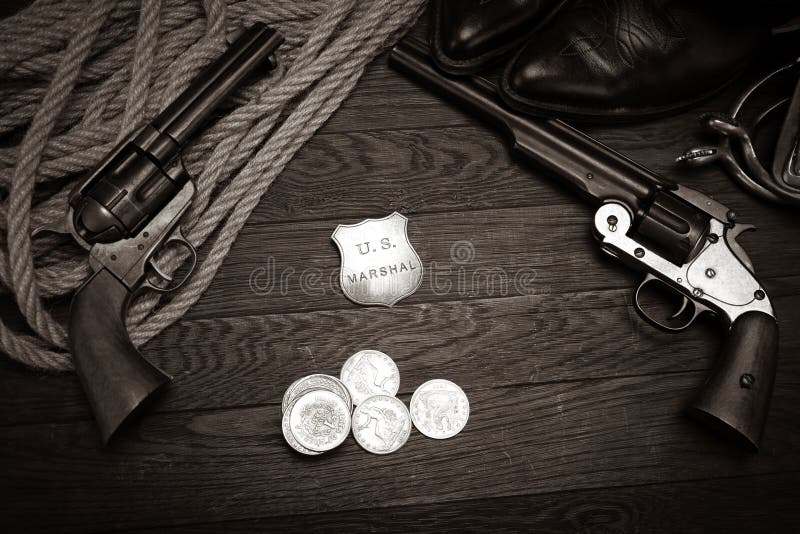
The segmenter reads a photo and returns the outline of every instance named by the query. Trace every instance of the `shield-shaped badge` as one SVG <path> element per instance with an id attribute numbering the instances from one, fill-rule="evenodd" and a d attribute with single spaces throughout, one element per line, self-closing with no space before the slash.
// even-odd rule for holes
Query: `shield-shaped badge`
<path id="1" fill-rule="evenodd" d="M 400 300 L 412 294 L 421 285 L 423 269 L 420 259 L 410 242 L 407 233 L 407 217 L 395 212 L 388 216 L 380 219 L 367 219 L 355 225 L 339 225 L 333 233 L 332 238 L 338 247 L 341 255 L 340 285 L 346 297 L 358 304 L 391 306 Z"/>

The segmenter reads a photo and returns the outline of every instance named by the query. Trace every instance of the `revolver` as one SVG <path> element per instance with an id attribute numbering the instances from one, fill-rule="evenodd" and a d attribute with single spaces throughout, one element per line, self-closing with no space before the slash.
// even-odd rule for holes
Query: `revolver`
<path id="1" fill-rule="evenodd" d="M 645 275 L 634 297 L 635 308 L 645 320 L 669 332 L 683 331 L 702 313 L 718 316 L 727 335 L 723 349 L 700 392 L 688 408 L 688 414 L 752 450 L 757 450 L 768 412 L 776 370 L 778 330 L 775 314 L 765 289 L 757 279 L 751 261 L 736 239 L 742 232 L 754 227 L 737 222 L 734 211 L 696 190 L 670 182 L 560 120 L 522 117 L 510 111 L 499 99 L 492 81 L 479 77 L 454 78 L 439 71 L 430 60 L 426 45 L 416 39 L 407 39 L 396 46 L 389 56 L 390 65 L 485 119 L 509 137 L 516 156 L 539 165 L 577 190 L 596 209 L 591 228 L 603 251 Z M 676 313 L 664 319 L 653 316 L 640 301 L 644 288 L 657 286 L 677 295 L 681 303 Z"/>
<path id="2" fill-rule="evenodd" d="M 106 444 L 121 425 L 139 411 L 150 396 L 173 379 L 143 357 L 131 342 L 125 324 L 126 311 L 133 295 L 147 288 L 162 292 L 176 290 L 190 275 L 196 264 L 197 252 L 183 235 L 179 223 L 192 201 L 196 189 L 181 159 L 181 149 L 227 96 L 258 67 L 276 67 L 274 54 L 284 39 L 270 27 L 257 23 L 242 33 L 223 54 L 205 68 L 175 100 L 151 122 L 119 143 L 99 164 L 96 170 L 71 193 L 65 227 L 78 243 L 89 251 L 89 264 L 94 274 L 74 293 L 68 325 L 69 341 L 77 372 L 99 428 L 102 443 Z M 180 280 L 174 280 L 155 265 L 153 258 L 167 246 L 185 247 L 189 254 L 189 269 Z"/>

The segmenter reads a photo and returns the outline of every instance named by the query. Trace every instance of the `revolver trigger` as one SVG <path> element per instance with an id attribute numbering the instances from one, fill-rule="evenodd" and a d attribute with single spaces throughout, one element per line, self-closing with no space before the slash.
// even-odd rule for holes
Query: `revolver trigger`
<path id="1" fill-rule="evenodd" d="M 168 282 L 172 282 L 173 278 L 168 274 L 163 272 L 151 258 L 148 262 L 149 267 L 163 280 Z"/>
<path id="2" fill-rule="evenodd" d="M 166 244 L 173 242 L 178 244 L 186 249 L 190 256 L 190 263 L 185 276 L 181 282 L 173 289 L 175 289 L 184 283 L 193 272 L 197 263 L 197 253 L 195 248 L 182 233 L 182 229 L 179 225 L 175 230 L 171 236 L 167 239 Z"/>
<path id="3" fill-rule="evenodd" d="M 183 285 L 195 269 L 197 261 L 197 255 L 195 247 L 186 239 L 179 226 L 164 242 L 164 246 L 168 246 L 170 243 L 174 243 L 186 249 L 190 256 L 189 265 L 185 273 L 177 283 L 172 283 L 174 280 L 173 276 L 167 274 L 157 267 L 152 258 L 147 261 L 149 265 L 161 279 L 170 285 L 164 286 L 157 285 L 147 280 L 144 285 L 156 291 L 164 293 L 174 291 Z"/>
<path id="4" fill-rule="evenodd" d="M 670 319 L 675 319 L 677 318 L 685 311 L 689 304 L 689 299 L 685 296 L 682 295 L 682 303 L 678 311 L 676 311 L 671 317 L 670 315 Z"/>
<path id="5" fill-rule="evenodd" d="M 709 309 L 697 303 L 680 293 L 682 301 L 678 311 L 662 320 L 658 319 L 648 312 L 646 307 L 642 303 L 642 291 L 648 286 L 652 284 L 656 284 L 661 287 L 663 294 L 663 289 L 671 290 L 674 294 L 677 291 L 661 280 L 650 274 L 649 273 L 635 291 L 634 304 L 638 314 L 646 321 L 659 328 L 671 332 L 678 332 L 688 328 L 701 313 Z"/>

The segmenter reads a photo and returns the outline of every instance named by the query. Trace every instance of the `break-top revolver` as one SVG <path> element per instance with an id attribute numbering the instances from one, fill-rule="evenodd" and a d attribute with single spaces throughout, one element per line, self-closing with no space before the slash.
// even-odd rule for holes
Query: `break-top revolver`
<path id="1" fill-rule="evenodd" d="M 769 407 L 776 370 L 778 329 L 774 311 L 763 285 L 756 279 L 751 261 L 735 239 L 740 233 L 753 227 L 737 222 L 734 211 L 696 190 L 670 182 L 561 121 L 525 117 L 515 114 L 502 104 L 491 81 L 478 77 L 456 78 L 438 71 L 430 60 L 425 44 L 409 38 L 394 48 L 389 59 L 391 65 L 460 104 L 508 134 L 516 154 L 538 165 L 572 186 L 596 208 L 591 229 L 605 252 L 646 274 L 633 299 L 638 311 L 646 320 L 670 332 L 686 329 L 701 313 L 712 313 L 723 323 L 727 336 L 721 355 L 688 413 L 752 449 L 757 449 Z M 682 302 L 674 316 L 659 320 L 647 311 L 640 300 L 644 288 L 657 284 L 678 295 Z"/>

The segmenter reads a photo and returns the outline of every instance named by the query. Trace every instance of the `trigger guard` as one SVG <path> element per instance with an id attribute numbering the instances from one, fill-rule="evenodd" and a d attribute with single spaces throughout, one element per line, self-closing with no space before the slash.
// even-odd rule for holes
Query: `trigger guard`
<path id="1" fill-rule="evenodd" d="M 191 257 L 191 263 L 186 273 L 179 282 L 170 285 L 166 287 L 158 286 L 146 279 L 143 285 L 148 288 L 161 293 L 168 293 L 177 290 L 186 282 L 193 272 L 197 263 L 197 255 L 195 247 L 183 236 L 179 229 L 170 237 L 164 243 L 164 247 L 170 243 L 177 243 L 187 249 Z M 169 282 L 173 282 L 173 278 L 160 270 L 152 261 L 148 261 L 150 266 L 162 280 Z"/>
<path id="2" fill-rule="evenodd" d="M 689 303 L 693 305 L 694 312 L 686 323 L 677 327 L 675 326 L 660 322 L 649 315 L 641 305 L 639 301 L 639 296 L 642 289 L 649 284 L 655 282 L 662 284 L 669 288 L 670 287 L 656 278 L 649 275 L 637 288 L 634 297 L 634 305 L 637 312 L 645 321 L 658 328 L 673 333 L 681 332 L 690 326 L 701 313 L 705 310 L 692 300 L 681 294 L 684 300 L 679 311 L 669 319 L 679 316 L 685 310 Z"/>

